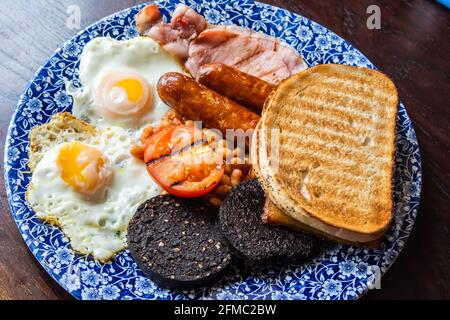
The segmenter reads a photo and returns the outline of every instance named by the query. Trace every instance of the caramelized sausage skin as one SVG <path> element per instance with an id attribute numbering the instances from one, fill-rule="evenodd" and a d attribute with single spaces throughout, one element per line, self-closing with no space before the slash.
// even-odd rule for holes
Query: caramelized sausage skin
<path id="1" fill-rule="evenodd" d="M 174 72 L 170 72 L 163 75 L 158 82 L 157 89 L 159 95 L 162 101 L 179 113 L 184 118 L 197 121 L 202 121 L 202 126 L 211 129 L 218 129 L 225 135 L 227 129 L 242 129 L 244 132 L 250 129 L 254 129 L 260 119 L 260 116 L 235 102 L 200 84 L 192 78 L 180 73 Z"/>
<path id="2" fill-rule="evenodd" d="M 197 81 L 203 85 L 251 109 L 259 114 L 262 112 L 264 103 L 269 95 L 273 90 L 275 86 L 263 80 L 243 72 L 236 68 L 219 63 L 213 63 L 211 64 L 206 64 L 200 67 L 197 77 Z"/>

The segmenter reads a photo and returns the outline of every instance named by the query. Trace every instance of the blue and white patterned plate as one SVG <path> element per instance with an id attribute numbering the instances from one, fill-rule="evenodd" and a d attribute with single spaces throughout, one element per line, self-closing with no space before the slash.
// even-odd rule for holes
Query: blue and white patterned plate
<path id="1" fill-rule="evenodd" d="M 77 79 L 79 58 L 83 48 L 91 39 L 101 36 L 123 39 L 138 36 L 134 26 L 134 16 L 144 6 L 140 5 L 123 11 L 106 18 L 85 29 L 62 47 L 37 72 L 21 98 L 11 122 L 6 143 L 5 158 L 5 177 L 9 201 L 13 216 L 26 243 L 36 258 L 50 275 L 75 297 L 85 299 L 354 299 L 359 297 L 377 284 L 378 276 L 384 274 L 392 264 L 405 244 L 417 214 L 421 185 L 421 162 L 415 133 L 404 106 L 400 105 L 397 121 L 397 129 L 394 190 L 395 206 L 395 218 L 380 250 L 372 250 L 340 245 L 327 250 L 306 264 L 281 267 L 254 267 L 249 274 L 236 269 L 216 285 L 187 292 L 171 291 L 159 288 L 143 275 L 127 251 L 120 253 L 111 264 L 101 264 L 87 257 L 73 253 L 67 240 L 59 229 L 40 221 L 26 203 L 25 192 L 30 179 L 27 166 L 28 133 L 32 127 L 47 122 L 54 113 L 71 110 L 71 99 L 65 92 L 64 79 Z M 304 17 L 279 8 L 247 0 L 229 1 L 184 0 L 183 2 L 198 11 L 214 24 L 234 24 L 247 27 L 282 39 L 298 50 L 310 66 L 321 63 L 339 63 L 374 68 L 373 64 L 361 53 L 346 41 L 322 26 Z M 166 20 L 179 1 L 175 0 L 158 1 Z"/>

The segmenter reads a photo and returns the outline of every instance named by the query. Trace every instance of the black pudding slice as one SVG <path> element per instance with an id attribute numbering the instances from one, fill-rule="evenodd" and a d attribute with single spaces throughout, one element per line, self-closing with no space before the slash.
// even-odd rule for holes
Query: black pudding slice
<path id="1" fill-rule="evenodd" d="M 209 283 L 219 277 L 230 263 L 231 259 L 230 251 L 215 225 L 216 214 L 211 206 L 205 202 L 198 199 L 182 199 L 169 195 L 161 195 L 148 200 L 139 207 L 130 222 L 128 228 L 128 245 L 132 256 L 145 274 L 156 283 L 163 287 L 174 289 L 189 289 Z"/>
<path id="2" fill-rule="evenodd" d="M 244 182 L 233 188 L 231 192 L 223 202 L 220 208 L 219 215 L 219 223 L 222 234 L 226 237 L 231 246 L 246 258 L 252 261 L 300 261 L 306 258 L 312 253 L 316 240 L 305 234 L 282 227 L 277 227 L 265 225 L 261 223 L 261 215 L 263 211 L 266 196 L 261 186 L 257 180 L 250 180 Z"/>

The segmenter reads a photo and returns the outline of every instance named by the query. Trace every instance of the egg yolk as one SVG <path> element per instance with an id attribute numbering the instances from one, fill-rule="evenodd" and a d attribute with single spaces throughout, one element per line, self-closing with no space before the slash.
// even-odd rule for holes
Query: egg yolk
<path id="1" fill-rule="evenodd" d="M 104 156 L 101 151 L 95 148 L 79 142 L 73 142 L 62 146 L 58 153 L 57 164 L 60 170 L 61 177 L 63 181 L 77 192 L 87 196 L 92 196 L 105 187 L 109 181 L 112 173 Z"/>
<path id="2" fill-rule="evenodd" d="M 133 79 L 126 79 L 121 81 L 117 82 L 115 88 L 119 88 L 123 89 L 126 93 L 129 101 L 134 103 L 138 102 L 140 98 L 144 96 L 144 89 L 141 82 L 139 80 Z"/>
<path id="3" fill-rule="evenodd" d="M 147 80 L 137 73 L 127 70 L 118 70 L 104 74 L 98 86 L 97 99 L 98 105 L 105 116 L 114 118 L 121 117 L 135 117 L 143 115 L 149 111 L 153 103 L 153 92 L 152 87 Z"/>

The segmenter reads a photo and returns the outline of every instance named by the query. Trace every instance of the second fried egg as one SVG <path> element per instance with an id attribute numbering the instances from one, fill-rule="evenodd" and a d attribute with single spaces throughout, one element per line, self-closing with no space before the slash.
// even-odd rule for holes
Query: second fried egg
<path id="1" fill-rule="evenodd" d="M 61 227 L 64 233 L 70 240 L 73 250 L 85 254 L 91 254 L 100 261 L 107 261 L 116 253 L 126 248 L 126 236 L 128 223 L 139 205 L 147 199 L 159 194 L 161 190 L 146 174 L 144 163 L 130 155 L 129 148 L 134 142 L 125 129 L 113 127 L 102 130 L 96 130 L 81 142 L 70 137 L 75 134 L 73 130 L 67 130 L 58 134 L 68 136 L 63 139 L 64 143 L 60 143 L 46 150 L 34 169 L 27 193 L 28 202 L 39 218 Z"/>

